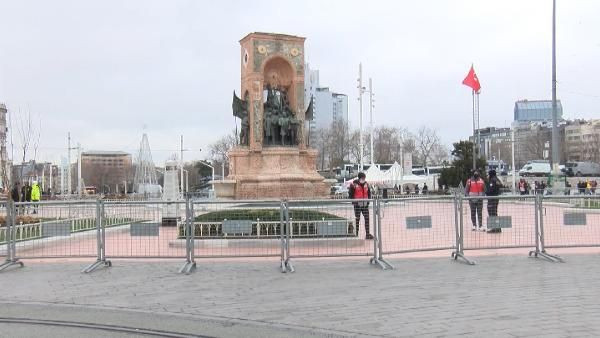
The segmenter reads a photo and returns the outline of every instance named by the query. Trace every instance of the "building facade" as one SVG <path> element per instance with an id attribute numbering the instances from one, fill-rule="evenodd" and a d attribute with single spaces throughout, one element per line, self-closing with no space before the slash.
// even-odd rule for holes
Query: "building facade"
<path id="1" fill-rule="evenodd" d="M 311 97 L 313 100 L 313 109 L 314 119 L 309 122 L 309 143 L 315 141 L 318 129 L 326 129 L 330 127 L 333 122 L 343 121 L 348 122 L 348 99 L 347 95 L 331 91 L 329 87 L 321 87 L 319 80 L 319 71 L 311 68 L 306 63 L 305 88 L 305 102 L 310 102 Z"/>
<path id="2" fill-rule="evenodd" d="M 479 142 L 480 156 L 487 160 L 502 160 L 506 163 L 511 163 L 512 159 L 511 136 L 511 129 L 509 128 L 486 127 L 478 130 L 479 136 Z M 469 141 L 474 142 L 473 137 L 471 135 Z"/>
<path id="3" fill-rule="evenodd" d="M 515 133 L 515 165 L 519 169 L 529 161 L 536 160 L 549 160 L 551 155 L 552 123 L 548 122 L 531 122 L 529 123 L 515 123 L 513 126 Z M 564 163 L 566 158 L 565 153 L 565 129 L 569 123 L 563 120 L 558 126 L 560 149 L 561 147 L 559 163 Z"/>
<path id="4" fill-rule="evenodd" d="M 133 179 L 133 173 L 132 157 L 129 153 L 118 151 L 88 151 L 81 154 L 82 174 L 83 181 L 86 187 L 96 187 L 98 192 L 107 193 L 122 193 L 127 191 L 131 187 Z"/>
<path id="5" fill-rule="evenodd" d="M 600 163 L 600 118 L 587 121 L 583 120 L 578 120 L 574 121 L 565 128 L 565 151 L 567 161 L 588 161 Z"/>
<path id="6" fill-rule="evenodd" d="M 515 102 L 514 113 L 514 121 L 552 121 L 552 100 L 521 100 Z M 557 100 L 557 112 L 558 120 L 562 120 L 563 114 L 563 108 L 560 100 Z"/>

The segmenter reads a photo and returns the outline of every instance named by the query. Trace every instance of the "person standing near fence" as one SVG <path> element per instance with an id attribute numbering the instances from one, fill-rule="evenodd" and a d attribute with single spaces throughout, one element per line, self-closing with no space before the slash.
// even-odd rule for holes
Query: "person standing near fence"
<path id="1" fill-rule="evenodd" d="M 15 183 L 11 191 L 11 197 L 12 201 L 16 203 L 20 202 L 21 193 L 20 192 L 20 185 L 17 181 L 17 183 Z"/>
<path id="2" fill-rule="evenodd" d="M 29 183 L 25 183 L 21 190 L 21 202 L 30 202 L 31 200 L 31 188 L 29 185 Z M 24 214 L 29 213 L 28 208 L 29 210 L 29 206 L 26 205 L 21 207 L 21 213 Z"/>
<path id="3" fill-rule="evenodd" d="M 358 200 L 371 199 L 371 193 L 369 185 L 366 181 L 366 176 L 364 172 L 360 172 L 357 179 L 353 181 L 349 188 L 349 195 L 350 199 Z M 370 233 L 369 224 L 369 201 L 358 201 L 353 203 L 355 216 L 356 226 L 356 233 L 359 233 L 360 216 L 363 215 L 365 224 L 365 231 L 367 240 L 373 239 L 373 237 Z"/>
<path id="4" fill-rule="evenodd" d="M 498 179 L 497 174 L 495 170 L 490 170 L 488 174 L 489 179 L 486 185 L 486 196 L 490 196 L 492 197 L 499 196 L 502 185 L 501 181 Z M 487 199 L 487 205 L 488 217 L 498 217 L 498 209 L 499 199 L 495 198 Z M 501 228 L 491 228 L 493 229 L 488 229 L 488 233 L 497 233 L 501 232 Z"/>
<path id="5" fill-rule="evenodd" d="M 39 186 L 37 181 L 34 181 L 31 188 L 31 200 L 33 203 L 37 203 L 40 201 L 41 197 L 41 190 Z M 35 204 L 33 206 L 33 214 L 37 214 L 38 206 L 39 205 Z"/>
<path id="6" fill-rule="evenodd" d="M 485 183 L 480 176 L 479 171 L 475 170 L 472 175 L 472 177 L 467 180 L 465 188 L 465 195 L 472 197 L 479 197 L 476 199 L 470 199 L 469 204 L 471 213 L 472 227 L 472 231 L 477 231 L 478 229 L 481 231 L 486 231 L 483 227 L 482 211 L 483 205 L 483 198 L 480 198 L 484 195 L 485 189 Z"/>

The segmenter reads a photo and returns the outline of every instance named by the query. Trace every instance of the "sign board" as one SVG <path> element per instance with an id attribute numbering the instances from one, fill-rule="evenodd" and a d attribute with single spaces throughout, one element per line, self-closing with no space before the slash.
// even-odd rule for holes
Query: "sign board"
<path id="1" fill-rule="evenodd" d="M 130 236 L 134 237 L 139 236 L 159 236 L 159 227 L 160 223 L 132 223 L 130 227 Z"/>
<path id="2" fill-rule="evenodd" d="M 512 228 L 512 220 L 511 216 L 489 216 L 487 220 L 487 228 L 490 229 Z"/>
<path id="3" fill-rule="evenodd" d="M 575 225 L 586 225 L 587 223 L 586 213 L 576 212 L 572 212 L 570 213 L 564 213 L 564 225 L 570 226 Z"/>
<path id="4" fill-rule="evenodd" d="M 406 228 L 409 229 L 419 229 L 432 228 L 432 217 L 430 216 L 415 216 L 411 217 L 406 217 Z"/>
<path id="5" fill-rule="evenodd" d="M 42 237 L 71 236 L 71 224 L 70 220 L 65 222 L 57 223 L 42 223 Z"/>
<path id="6" fill-rule="evenodd" d="M 348 222 L 344 220 L 331 220 L 323 222 L 321 221 L 317 222 L 317 235 L 331 236 L 340 235 L 348 235 Z"/>
<path id="7" fill-rule="evenodd" d="M 222 233 L 229 234 L 241 234 L 252 235 L 252 228 L 253 220 L 224 220 L 222 224 Z"/>

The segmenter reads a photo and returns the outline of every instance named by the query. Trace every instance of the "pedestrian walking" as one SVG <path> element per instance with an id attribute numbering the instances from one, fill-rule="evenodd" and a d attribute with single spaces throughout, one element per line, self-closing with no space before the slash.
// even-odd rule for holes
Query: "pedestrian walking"
<path id="1" fill-rule="evenodd" d="M 465 195 L 475 198 L 473 199 L 469 199 L 469 204 L 471 213 L 472 227 L 472 231 L 478 231 L 476 230 L 484 231 L 482 217 L 483 200 L 482 196 L 484 195 L 485 189 L 485 183 L 480 176 L 479 171 L 475 170 L 472 175 L 472 177 L 467 180 L 465 188 Z"/>
<path id="2" fill-rule="evenodd" d="M 21 202 L 30 202 L 31 200 L 31 188 L 29 185 L 29 183 L 25 183 L 21 190 Z M 24 205 L 21 209 L 21 214 L 28 214 L 29 212 L 29 207 L 28 205 Z"/>
<path id="3" fill-rule="evenodd" d="M 39 186 L 37 181 L 33 181 L 33 183 L 31 187 L 31 202 L 36 203 L 36 204 L 33 205 L 33 214 L 37 214 L 38 209 L 38 205 L 37 203 L 39 203 L 41 198 L 41 190 Z"/>
<path id="4" fill-rule="evenodd" d="M 495 197 L 499 196 L 502 183 L 498 177 L 495 170 L 490 170 L 488 174 L 488 182 L 486 185 L 486 196 Z M 497 217 L 498 215 L 498 210 L 499 198 L 492 198 L 487 200 L 487 204 L 488 218 Z M 497 233 L 501 232 L 501 228 L 496 228 L 488 229 L 488 233 Z"/>
<path id="5" fill-rule="evenodd" d="M 21 201 L 21 194 L 20 189 L 20 185 L 17 181 L 17 183 L 15 183 L 11 191 L 11 198 L 13 202 L 17 203 Z"/>
<path id="6" fill-rule="evenodd" d="M 426 183 L 424 183 L 422 190 L 422 194 L 425 195 L 428 193 L 428 187 Z"/>
<path id="7" fill-rule="evenodd" d="M 357 179 L 354 180 L 350 186 L 349 191 L 349 195 L 350 199 L 359 200 L 371 199 L 371 192 L 369 184 L 366 181 L 366 176 L 364 172 L 360 172 Z M 359 227 L 361 215 L 362 214 L 364 218 L 365 228 L 365 238 L 368 240 L 373 239 L 373 237 L 370 233 L 369 224 L 369 201 L 357 201 L 353 203 L 355 216 L 356 226 L 356 233 L 359 234 Z"/>

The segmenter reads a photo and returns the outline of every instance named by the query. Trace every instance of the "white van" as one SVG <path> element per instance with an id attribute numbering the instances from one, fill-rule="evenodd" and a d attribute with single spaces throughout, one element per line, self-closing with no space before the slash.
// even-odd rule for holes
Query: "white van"
<path id="1" fill-rule="evenodd" d="M 567 162 L 565 170 L 568 176 L 600 176 L 600 164 L 595 163 L 591 162 Z"/>
<path id="2" fill-rule="evenodd" d="M 519 171 L 519 175 L 523 177 L 532 176 L 548 176 L 552 170 L 548 161 L 530 161 Z"/>

